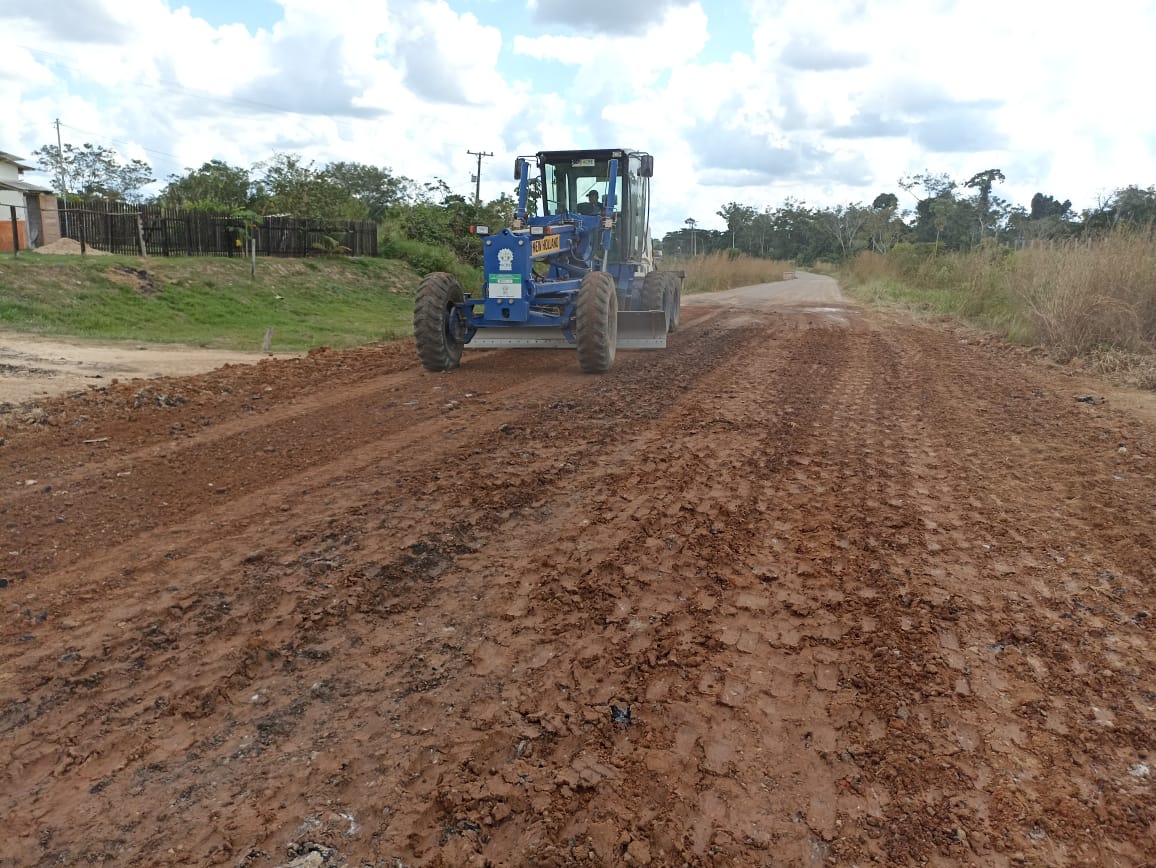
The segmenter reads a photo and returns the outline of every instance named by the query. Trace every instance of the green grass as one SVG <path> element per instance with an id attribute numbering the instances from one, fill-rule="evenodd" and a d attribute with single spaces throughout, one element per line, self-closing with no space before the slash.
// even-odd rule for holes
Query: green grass
<path id="1" fill-rule="evenodd" d="M 366 258 L 258 259 L 255 279 L 251 279 L 249 262 L 219 257 L 165 258 L 50 256 L 28 253 L 17 258 L 0 258 L 0 329 L 41 335 L 177 343 L 222 349 L 259 350 L 267 326 L 274 327 L 273 350 L 291 351 L 322 345 L 344 347 L 408 336 L 412 330 L 413 293 L 420 278 L 407 264 L 391 260 Z"/>
<path id="2" fill-rule="evenodd" d="M 1031 323 L 1016 287 L 1016 259 L 1010 252 L 1000 249 L 987 249 L 964 253 L 942 253 L 932 256 L 909 245 L 901 245 L 886 257 L 864 252 L 855 258 L 840 276 L 842 285 L 849 295 L 868 304 L 901 307 L 921 315 L 947 315 L 1001 334 L 1015 342 L 1032 343 L 1035 339 Z"/>

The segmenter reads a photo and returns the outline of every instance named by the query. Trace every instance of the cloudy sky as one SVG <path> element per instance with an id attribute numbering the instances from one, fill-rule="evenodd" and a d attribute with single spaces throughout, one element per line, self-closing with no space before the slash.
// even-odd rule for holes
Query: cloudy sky
<path id="1" fill-rule="evenodd" d="M 472 195 L 473 150 L 495 153 L 483 165 L 483 197 L 512 189 L 512 159 L 546 148 L 623 146 L 655 154 L 654 228 L 659 235 L 694 217 L 704 227 L 723 228 L 715 212 L 728 201 L 773 208 L 790 196 L 819 206 L 871 201 L 880 192 L 895 192 L 907 207 L 915 203 L 895 182 L 914 171 L 946 172 L 961 181 L 986 168 L 1002 168 L 1008 179 L 996 192 L 1024 206 L 1038 190 L 1089 208 L 1118 186 L 1156 184 L 1156 116 L 1147 93 L 1156 26 L 1156 0 L 1114 0 L 1078 6 L 1045 0 L 234 0 L 0 0 L 0 149 L 23 156 L 55 138 L 54 119 L 61 119 L 64 142 L 101 144 L 151 164 L 158 179 L 217 158 L 245 168 L 282 150 L 317 161 L 348 160 L 382 165 L 421 182 L 441 177 L 454 189 Z"/>

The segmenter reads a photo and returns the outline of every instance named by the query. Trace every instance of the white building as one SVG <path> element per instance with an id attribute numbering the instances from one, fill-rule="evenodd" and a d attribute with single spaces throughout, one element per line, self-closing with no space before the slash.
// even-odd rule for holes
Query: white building
<path id="1" fill-rule="evenodd" d="M 15 216 L 15 231 L 21 249 L 40 246 L 60 239 L 59 220 L 55 195 L 51 189 L 23 180 L 23 172 L 36 170 L 34 166 L 26 165 L 20 157 L 0 150 L 0 250 L 13 250 L 13 216 Z"/>

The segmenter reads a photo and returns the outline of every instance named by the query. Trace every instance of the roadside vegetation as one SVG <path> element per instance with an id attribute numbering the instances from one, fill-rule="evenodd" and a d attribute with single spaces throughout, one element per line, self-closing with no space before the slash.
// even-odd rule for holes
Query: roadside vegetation
<path id="1" fill-rule="evenodd" d="M 1061 196 L 1038 191 L 1028 203 L 1014 204 L 999 193 L 1007 178 L 999 168 L 987 168 L 965 179 L 928 171 L 902 178 L 867 202 L 821 207 L 790 198 L 773 207 L 729 202 L 714 212 L 726 229 L 703 229 L 694 215 L 655 243 L 665 256 L 663 268 L 686 270 L 688 294 L 776 280 L 796 266 L 836 273 L 859 299 L 963 318 L 1023 343 L 1044 346 L 1059 360 L 1142 373 L 1156 356 L 1156 240 L 1156 187 L 1124 186 L 1082 212 Z M 283 152 L 245 168 L 214 160 L 169 178 L 154 197 L 143 192 L 156 181 L 143 161 L 122 162 L 116 152 L 94 145 L 46 145 L 33 153 L 50 177 L 71 178 L 72 206 L 92 197 L 132 204 L 147 201 L 246 219 L 273 214 L 323 219 L 375 221 L 383 260 L 310 260 L 261 263 L 253 286 L 237 261 L 124 261 L 123 268 L 154 272 L 163 291 L 149 297 L 111 276 L 106 261 L 60 265 L 63 282 L 54 292 L 30 277 L 30 264 L 0 266 L 0 325 L 45 331 L 246 346 L 269 324 L 287 348 L 323 341 L 337 345 L 409 333 L 409 294 L 425 272 L 452 271 L 468 290 L 481 284 L 481 241 L 469 231 L 472 224 L 508 225 L 515 211 L 512 190 L 489 202 L 475 202 L 440 179 L 419 183 L 389 168 L 342 161 L 320 165 Z M 276 273 L 293 283 L 278 290 Z M 540 192 L 531 184 L 531 210 Z"/>
<path id="2" fill-rule="evenodd" d="M 713 292 L 743 286 L 780 281 L 795 268 L 790 262 L 754 257 L 728 249 L 694 257 L 664 259 L 658 266 L 665 270 L 683 270 L 686 274 L 683 294 Z"/>
<path id="3" fill-rule="evenodd" d="M 98 339 L 182 343 L 194 346 L 236 350 L 260 350 L 267 327 L 273 327 L 272 350 L 295 351 L 321 345 L 343 347 L 408 336 L 411 332 L 413 289 L 419 278 L 406 264 L 386 259 L 330 257 L 303 259 L 259 259 L 253 279 L 248 261 L 221 257 L 167 258 L 25 254 L 18 258 L 0 257 L 0 330 Z"/>
<path id="4" fill-rule="evenodd" d="M 1017 252 L 990 242 L 969 251 L 938 252 L 934 245 L 899 244 L 884 254 L 862 251 L 841 272 L 844 287 L 851 296 L 870 304 L 901 307 L 921 313 L 955 316 L 1021 344 L 1044 347 L 1055 360 L 1096 371 L 1144 388 L 1156 389 L 1156 235 L 1150 230 L 1119 229 L 1100 237 L 1040 243 Z"/>

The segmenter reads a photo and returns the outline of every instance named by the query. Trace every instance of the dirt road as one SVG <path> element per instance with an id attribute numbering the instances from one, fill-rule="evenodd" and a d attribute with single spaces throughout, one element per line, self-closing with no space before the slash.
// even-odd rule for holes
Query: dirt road
<path id="1" fill-rule="evenodd" d="M 792 284 L 790 303 L 749 297 L 690 302 L 667 351 L 623 353 L 607 377 L 582 376 L 566 351 L 478 351 L 453 374 L 422 373 L 410 344 L 315 354 L 179 380 L 127 383 L 22 409 L 0 432 L 0 656 L 0 865 L 244 865 L 1148 865 L 1155 854 L 1153 580 L 1156 560 L 1156 424 L 1115 402 L 1079 403 L 1068 378 L 998 345 L 847 306 L 830 283 Z"/>

